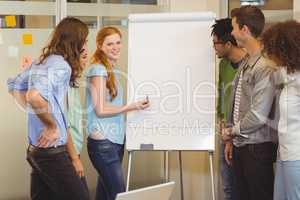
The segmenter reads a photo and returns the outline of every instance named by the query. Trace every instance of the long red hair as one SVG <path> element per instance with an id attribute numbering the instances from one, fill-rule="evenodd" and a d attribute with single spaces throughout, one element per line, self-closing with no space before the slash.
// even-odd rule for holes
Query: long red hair
<path id="1" fill-rule="evenodd" d="M 109 91 L 110 96 L 112 101 L 117 95 L 117 88 L 116 79 L 115 75 L 113 71 L 113 67 L 108 60 L 108 58 L 106 54 L 101 50 L 101 46 L 102 46 L 104 41 L 106 37 L 114 34 L 118 34 L 121 38 L 122 36 L 120 30 L 114 27 L 105 27 L 101 29 L 97 34 L 96 40 L 97 48 L 92 57 L 92 62 L 93 64 L 98 63 L 100 63 L 104 65 L 106 69 L 108 76 L 106 84 L 106 86 Z"/>

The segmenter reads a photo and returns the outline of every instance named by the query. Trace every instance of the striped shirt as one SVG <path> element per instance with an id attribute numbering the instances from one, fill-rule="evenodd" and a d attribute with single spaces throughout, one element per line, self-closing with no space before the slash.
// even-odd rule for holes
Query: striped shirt
<path id="1" fill-rule="evenodd" d="M 242 91 L 243 72 L 243 71 L 242 69 L 239 75 L 238 83 L 236 88 L 235 95 L 234 99 L 235 99 L 234 103 L 233 116 L 233 120 L 234 124 L 238 124 L 239 120 L 239 110 L 241 97 Z"/>
<path id="2" fill-rule="evenodd" d="M 274 141 L 276 137 L 276 132 L 273 128 L 269 126 L 269 122 L 274 121 L 274 112 L 275 112 L 273 104 L 274 100 L 275 89 L 270 82 L 270 75 L 275 69 L 273 66 L 266 58 L 262 57 L 260 52 L 254 55 L 246 57 L 244 62 L 241 66 L 235 79 L 233 82 L 233 90 L 231 98 L 232 103 L 230 106 L 227 127 L 232 126 L 232 134 L 237 136 L 233 140 L 233 144 L 237 147 L 243 146 L 247 144 L 256 144 L 266 142 Z M 239 81 L 241 86 L 238 92 L 237 92 Z M 239 76 L 243 72 L 241 81 Z M 240 95 L 235 95 L 240 92 Z"/>

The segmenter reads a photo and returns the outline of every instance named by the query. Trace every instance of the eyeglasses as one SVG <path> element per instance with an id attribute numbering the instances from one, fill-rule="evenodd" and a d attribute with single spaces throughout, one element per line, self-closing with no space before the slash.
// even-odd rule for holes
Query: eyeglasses
<path id="1" fill-rule="evenodd" d="M 213 45 L 215 46 L 219 44 L 224 44 L 224 42 L 218 41 L 213 41 Z"/>

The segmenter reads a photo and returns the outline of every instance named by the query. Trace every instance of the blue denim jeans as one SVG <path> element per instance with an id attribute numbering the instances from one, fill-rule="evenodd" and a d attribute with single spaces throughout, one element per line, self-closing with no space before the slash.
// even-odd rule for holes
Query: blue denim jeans
<path id="1" fill-rule="evenodd" d="M 276 164 L 276 174 L 275 178 L 274 195 L 274 200 L 299 200 L 300 198 L 300 161 L 284 161 L 278 160 Z"/>
<path id="2" fill-rule="evenodd" d="M 224 200 L 234 200 L 234 185 L 234 175 L 232 166 L 228 165 L 225 159 L 224 148 L 225 150 L 225 144 L 223 143 L 221 143 L 220 155 L 221 173 L 222 180 L 223 186 L 224 196 Z"/>
<path id="3" fill-rule="evenodd" d="M 102 140 L 95 140 L 88 137 L 88 153 L 91 161 L 94 167 L 98 173 L 98 178 L 96 194 L 96 200 L 114 200 L 117 194 L 125 191 L 125 186 L 123 173 L 122 168 L 122 162 L 124 151 L 124 145 L 115 144 L 110 141 L 106 139 Z"/>

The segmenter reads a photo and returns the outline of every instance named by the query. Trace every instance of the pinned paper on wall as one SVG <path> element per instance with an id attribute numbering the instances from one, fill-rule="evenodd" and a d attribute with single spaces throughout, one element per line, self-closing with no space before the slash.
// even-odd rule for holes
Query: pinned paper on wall
<path id="1" fill-rule="evenodd" d="M 23 56 L 21 62 L 21 69 L 25 70 L 26 69 L 32 64 L 32 57 L 30 56 Z"/>
<path id="2" fill-rule="evenodd" d="M 32 34 L 23 34 L 22 38 L 23 42 L 23 45 L 32 45 L 32 39 L 33 41 L 32 36 Z"/>
<path id="3" fill-rule="evenodd" d="M 15 46 L 9 46 L 8 49 L 8 56 L 11 57 L 18 57 L 19 48 Z"/>
<path id="4" fill-rule="evenodd" d="M 10 16 L 5 16 L 6 26 L 9 27 L 16 27 L 16 17 L 12 15 Z"/>
<path id="5" fill-rule="evenodd" d="M 121 25 L 125 27 L 128 27 L 128 20 L 126 19 L 122 19 L 121 21 Z"/>

